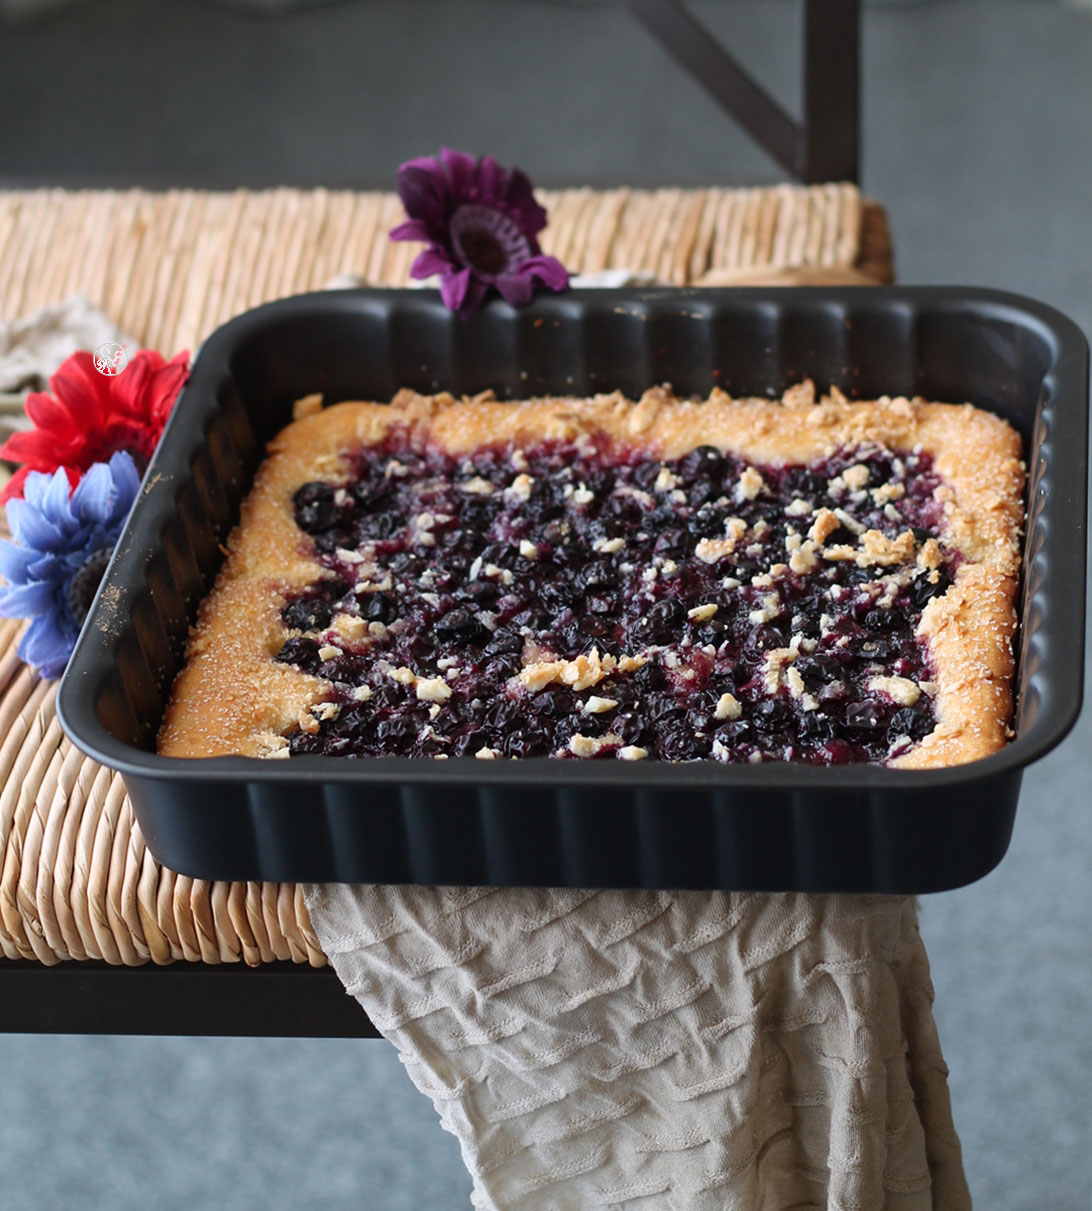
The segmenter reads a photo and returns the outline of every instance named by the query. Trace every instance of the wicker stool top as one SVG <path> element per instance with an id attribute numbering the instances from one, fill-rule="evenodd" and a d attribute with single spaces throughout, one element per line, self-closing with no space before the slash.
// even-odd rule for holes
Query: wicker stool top
<path id="1" fill-rule="evenodd" d="M 284 958 L 319 966 L 326 962 L 310 926 L 299 888 L 290 884 L 210 883 L 181 876 L 161 866 L 146 849 L 119 776 L 84 757 L 62 735 L 54 711 L 55 683 L 38 680 L 15 656 L 20 623 L 0 623 L 0 953 L 45 963 L 91 958 L 129 965 L 180 960 L 258 964 Z M 81 292 L 142 344 L 169 355 L 196 344 L 223 321 L 264 301 L 320 287 L 338 273 L 353 272 L 377 285 L 404 286 L 416 247 L 386 239 L 402 210 L 394 194 L 282 190 L 257 192 L 36 191 L 0 193 L 0 317 L 15 317 Z M 757 189 L 539 191 L 551 217 L 542 245 L 577 273 L 620 267 L 651 272 L 667 285 L 716 284 L 889 282 L 894 272 L 884 212 L 848 185 Z"/>

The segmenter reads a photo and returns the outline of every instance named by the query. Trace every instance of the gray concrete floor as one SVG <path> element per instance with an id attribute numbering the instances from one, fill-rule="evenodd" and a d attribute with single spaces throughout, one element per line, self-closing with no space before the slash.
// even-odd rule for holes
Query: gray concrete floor
<path id="1" fill-rule="evenodd" d="M 6 29 L 0 75 L 0 181 L 391 184 L 397 162 L 446 142 L 519 162 L 542 182 L 769 182 L 780 175 L 611 3 L 522 0 L 373 0 L 266 19 L 198 3 L 101 0 L 36 24 Z M 205 1201 L 224 1210 L 313 1206 L 401 1211 L 465 1207 L 469 1187 L 453 1144 L 383 1042 L 54 1038 L 0 1036 L 0 1200 L 6 1211 L 135 1211 L 153 1200 L 167 1211 Z M 953 3 L 873 5 L 865 13 L 864 187 L 889 208 L 902 281 L 994 285 L 1040 297 L 1092 331 L 1092 17 L 1087 4 Z M 1069 740 L 1028 774 L 1010 853 L 997 871 L 970 888 L 926 899 L 921 914 L 937 992 L 936 1012 L 976 1206 L 994 1211 L 1085 1211 L 1092 1192 L 1092 1044 L 1087 1026 L 1092 995 L 1092 837 L 1088 795 L 1092 723 L 1087 711 Z M 789 105 L 795 98 L 792 10 L 786 2 L 696 3 L 694 9 L 734 44 Z"/>

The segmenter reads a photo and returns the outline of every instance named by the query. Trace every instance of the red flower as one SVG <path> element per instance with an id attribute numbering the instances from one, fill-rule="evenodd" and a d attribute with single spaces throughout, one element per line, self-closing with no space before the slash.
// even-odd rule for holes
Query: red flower
<path id="1" fill-rule="evenodd" d="M 80 351 L 67 358 L 50 379 L 51 393 L 29 393 L 24 410 L 36 427 L 13 435 L 0 448 L 0 457 L 23 464 L 0 493 L 0 503 L 23 495 L 23 482 L 30 471 L 52 472 L 62 467 L 74 488 L 84 472 L 95 463 L 106 462 L 118 451 L 128 451 L 142 473 L 157 443 L 167 418 L 188 373 L 189 353 L 183 351 L 168 362 L 157 351 L 143 350 L 137 353 L 121 373 L 106 376 L 95 369 L 91 353 Z"/>

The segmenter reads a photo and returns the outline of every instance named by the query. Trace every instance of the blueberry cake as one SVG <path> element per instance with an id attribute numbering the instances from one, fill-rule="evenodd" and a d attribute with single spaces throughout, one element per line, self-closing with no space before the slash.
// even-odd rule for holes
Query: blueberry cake
<path id="1" fill-rule="evenodd" d="M 390 404 L 299 402 L 295 420 L 273 440 L 231 538 L 224 567 L 197 620 L 158 740 L 166 755 L 530 758 L 745 762 L 876 763 L 902 767 L 948 766 L 988 755 L 1008 738 L 1024 474 L 1018 435 L 998 417 L 972 407 L 898 398 L 852 403 L 836 391 L 819 399 L 807 381 L 777 401 L 713 395 L 697 403 L 656 388 L 634 403 L 618 395 L 505 402 L 400 393 Z"/>

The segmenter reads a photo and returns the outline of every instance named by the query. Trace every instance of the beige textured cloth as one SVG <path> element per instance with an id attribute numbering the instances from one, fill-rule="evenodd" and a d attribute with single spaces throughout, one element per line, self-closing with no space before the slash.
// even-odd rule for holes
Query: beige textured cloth
<path id="1" fill-rule="evenodd" d="M 106 315 L 83 296 L 75 295 L 62 302 L 42 308 L 23 318 L 11 320 L 0 319 L 0 391 L 5 393 L 26 390 L 46 391 L 49 378 L 65 359 L 78 349 L 92 351 L 105 342 L 128 345 L 129 354 L 135 353 L 139 346 L 121 331 Z"/>
<path id="2" fill-rule="evenodd" d="M 970 1206 L 932 1011 L 932 990 L 913 900 L 905 897 L 315 885 L 304 890 L 314 930 L 346 987 L 398 1051 L 415 1085 L 432 1100 L 446 1129 L 458 1136 L 480 1211 L 737 1211 L 841 1210 L 954 1211 Z"/>

